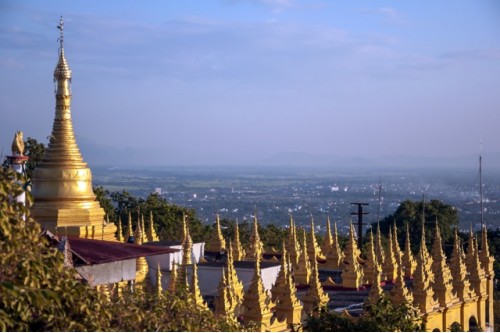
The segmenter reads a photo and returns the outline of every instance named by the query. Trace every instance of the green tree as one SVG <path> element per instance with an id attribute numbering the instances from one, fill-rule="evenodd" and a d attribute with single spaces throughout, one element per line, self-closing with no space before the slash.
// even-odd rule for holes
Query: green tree
<path id="1" fill-rule="evenodd" d="M 30 137 L 24 142 L 25 148 L 24 155 L 29 156 L 29 160 L 27 162 L 25 167 L 26 169 L 27 179 L 30 180 L 32 179 L 33 172 L 35 168 L 41 160 L 43 156 L 45 150 L 45 146 L 43 143 L 39 143 L 36 139 Z"/>
<path id="2" fill-rule="evenodd" d="M 117 221 L 115 209 L 110 196 L 110 192 L 102 187 L 103 186 L 93 186 L 93 191 L 96 196 L 96 198 L 99 202 L 100 206 L 104 209 L 105 213 L 105 217 L 106 215 L 108 217 L 110 221 Z"/>
<path id="3" fill-rule="evenodd" d="M 388 235 L 389 228 L 396 222 L 398 230 L 398 239 L 400 246 L 403 246 L 406 238 L 406 228 L 409 224 L 410 234 L 410 240 L 414 253 L 418 250 L 420 244 L 422 225 L 423 201 L 416 201 L 406 200 L 399 205 L 395 212 L 380 221 L 380 228 L 382 234 Z M 453 206 L 446 204 L 439 200 L 432 200 L 425 203 L 425 221 L 426 239 L 428 247 L 433 242 L 436 222 L 437 221 L 440 228 L 441 236 L 445 243 L 452 243 L 454 231 L 459 224 L 458 213 Z M 377 225 L 374 222 L 371 229 L 376 230 Z"/>
<path id="4" fill-rule="evenodd" d="M 366 302 L 362 315 L 358 317 L 352 317 L 333 311 L 322 308 L 318 316 L 309 316 L 306 321 L 304 327 L 304 331 L 347 331 L 370 332 L 378 331 L 393 332 L 397 331 L 404 332 L 409 332 L 424 331 L 424 324 L 419 322 L 418 312 L 412 305 L 404 303 L 399 306 L 394 306 L 386 295 L 373 304 Z"/>

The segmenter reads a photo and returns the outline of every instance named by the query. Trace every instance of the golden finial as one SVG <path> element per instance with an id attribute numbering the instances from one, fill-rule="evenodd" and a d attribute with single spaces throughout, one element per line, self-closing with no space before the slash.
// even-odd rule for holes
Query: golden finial
<path id="1" fill-rule="evenodd" d="M 58 40 L 60 43 L 60 48 L 63 49 L 64 33 L 64 24 L 63 17 L 61 14 L 60 18 L 60 22 L 58 26 L 57 27 L 60 31 L 60 38 L 59 36 Z"/>

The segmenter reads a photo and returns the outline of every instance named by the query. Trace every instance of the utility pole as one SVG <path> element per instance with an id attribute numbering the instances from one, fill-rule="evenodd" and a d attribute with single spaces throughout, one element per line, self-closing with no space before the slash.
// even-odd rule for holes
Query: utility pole
<path id="1" fill-rule="evenodd" d="M 351 213 L 351 215 L 357 215 L 358 217 L 358 247 L 361 251 L 362 242 L 362 238 L 363 226 L 364 225 L 363 220 L 363 215 L 366 215 L 370 213 L 363 212 L 363 206 L 367 206 L 370 204 L 366 203 L 351 203 L 351 205 L 357 205 L 358 207 L 358 211 L 356 212 Z"/>

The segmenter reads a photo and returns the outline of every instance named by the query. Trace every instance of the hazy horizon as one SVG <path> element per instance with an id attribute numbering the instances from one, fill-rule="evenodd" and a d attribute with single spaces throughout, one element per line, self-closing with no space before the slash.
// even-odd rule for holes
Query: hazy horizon
<path id="1" fill-rule="evenodd" d="M 164 2 L 106 1 L 7 1 L 0 2 L 0 109 L 0 153 L 7 155 L 16 129 L 45 143 L 51 132 L 55 102 L 52 77 L 57 58 L 58 19 L 63 14 L 65 22 L 65 52 L 73 74 L 72 114 L 77 141 L 89 163 L 112 164 L 120 159 L 136 166 L 153 161 L 155 165 L 235 165 L 258 163 L 278 157 L 297 155 L 298 164 L 308 164 L 300 156 L 317 158 L 319 164 L 356 159 L 376 161 L 387 157 L 425 158 L 424 164 L 469 163 L 467 159 L 479 155 L 481 141 L 483 152 L 499 165 L 500 114 L 500 5 L 497 1 L 341 2 L 285 0 L 229 0 Z"/>

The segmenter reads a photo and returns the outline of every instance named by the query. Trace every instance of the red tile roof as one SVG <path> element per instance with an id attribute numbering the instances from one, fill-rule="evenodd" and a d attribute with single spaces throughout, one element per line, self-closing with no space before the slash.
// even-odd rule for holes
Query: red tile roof
<path id="1" fill-rule="evenodd" d="M 98 264 L 117 261 L 162 254 L 179 252 L 179 250 L 161 246 L 154 246 L 140 245 L 125 243 L 99 240 L 87 239 L 82 238 L 68 237 L 70 249 L 73 253 L 87 264 Z"/>

